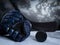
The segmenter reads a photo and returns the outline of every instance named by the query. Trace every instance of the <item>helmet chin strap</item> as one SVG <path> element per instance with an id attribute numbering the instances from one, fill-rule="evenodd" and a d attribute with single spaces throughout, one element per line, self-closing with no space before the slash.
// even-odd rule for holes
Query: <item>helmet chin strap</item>
<path id="1" fill-rule="evenodd" d="M 32 29 L 34 29 L 38 31 L 40 31 L 51 32 L 56 31 L 57 28 L 58 30 L 58 23 L 56 21 L 48 22 L 34 22 L 28 19 L 31 23 L 32 25 Z M 15 9 L 16 11 L 17 9 L 20 13 L 20 11 L 15 3 L 11 0 L 10 1 L 11 3 Z"/>

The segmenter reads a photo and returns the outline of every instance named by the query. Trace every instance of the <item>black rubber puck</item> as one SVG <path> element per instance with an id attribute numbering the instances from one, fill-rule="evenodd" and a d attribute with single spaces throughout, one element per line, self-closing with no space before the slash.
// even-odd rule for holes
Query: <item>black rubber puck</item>
<path id="1" fill-rule="evenodd" d="M 39 32 L 41 31 L 37 32 L 36 36 L 36 40 L 39 42 L 44 42 L 47 38 L 47 34 L 44 32 Z"/>

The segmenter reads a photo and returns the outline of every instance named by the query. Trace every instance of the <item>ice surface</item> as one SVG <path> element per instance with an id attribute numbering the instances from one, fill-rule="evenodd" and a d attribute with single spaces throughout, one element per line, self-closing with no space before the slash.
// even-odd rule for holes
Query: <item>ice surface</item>
<path id="1" fill-rule="evenodd" d="M 51 37 L 49 36 L 46 38 L 48 39 L 44 42 L 37 42 L 35 38 L 35 36 L 36 32 L 34 30 L 33 33 L 32 31 L 30 35 L 25 41 L 21 42 L 15 42 L 6 38 L 0 36 L 0 45 L 60 45 L 60 39 Z M 47 34 L 49 35 L 51 33 Z M 56 36 L 57 36 L 57 35 L 56 34 Z"/>

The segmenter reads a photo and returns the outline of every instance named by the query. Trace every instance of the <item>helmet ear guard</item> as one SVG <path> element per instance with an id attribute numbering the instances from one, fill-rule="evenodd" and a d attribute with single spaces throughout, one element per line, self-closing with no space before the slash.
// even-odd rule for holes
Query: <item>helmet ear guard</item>
<path id="1" fill-rule="evenodd" d="M 4 15 L 1 21 L 1 23 L 4 27 L 4 31 L 9 34 L 9 37 L 8 38 L 12 40 L 20 42 L 26 39 L 30 34 L 31 26 L 30 27 L 30 23 L 27 19 L 23 19 L 25 18 L 21 15 L 23 14 L 20 14 L 20 12 L 13 10 L 14 11 L 9 11 L 9 12 L 5 14 L 5 17 Z"/>
<path id="2" fill-rule="evenodd" d="M 12 34 L 11 39 L 13 37 L 14 40 L 20 42 L 26 39 L 30 35 L 30 30 L 31 28 L 30 28 L 30 23 L 27 20 L 24 21 L 24 23 L 18 23 L 14 26 L 14 30 L 17 30 L 15 33 Z M 19 31 L 17 32 L 17 31 Z M 17 34 L 18 33 L 18 35 Z M 17 33 L 16 32 L 17 32 Z M 19 32 L 19 33 L 18 32 Z M 15 35 L 15 36 L 14 36 Z"/>

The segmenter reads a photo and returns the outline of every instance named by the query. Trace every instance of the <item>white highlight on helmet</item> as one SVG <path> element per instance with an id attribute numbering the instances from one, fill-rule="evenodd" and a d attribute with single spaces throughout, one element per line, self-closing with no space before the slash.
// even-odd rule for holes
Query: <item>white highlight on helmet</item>
<path id="1" fill-rule="evenodd" d="M 34 0 L 36 1 L 30 1 L 30 7 L 27 9 L 26 7 L 22 8 L 20 7 L 22 6 L 18 6 L 23 15 L 28 19 L 35 22 L 50 22 L 55 20 L 55 15 L 53 15 L 54 10 L 55 12 L 55 7 L 51 7 L 51 3 L 47 2 L 41 3 L 40 4 L 38 0 Z"/>

